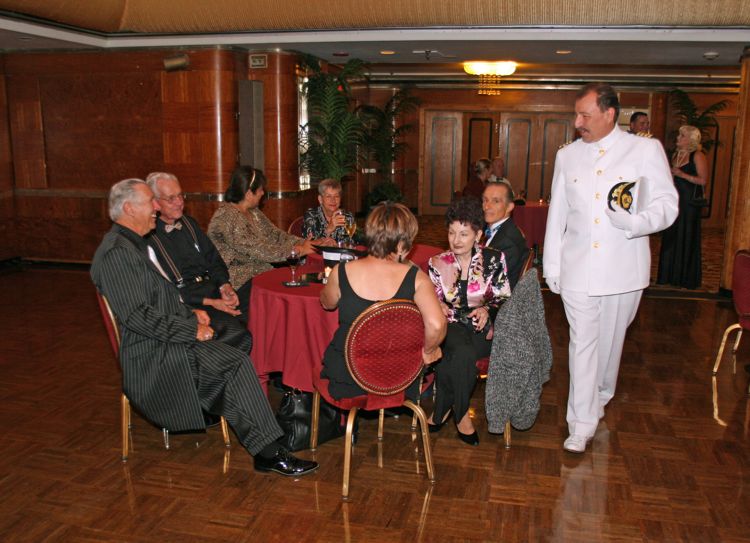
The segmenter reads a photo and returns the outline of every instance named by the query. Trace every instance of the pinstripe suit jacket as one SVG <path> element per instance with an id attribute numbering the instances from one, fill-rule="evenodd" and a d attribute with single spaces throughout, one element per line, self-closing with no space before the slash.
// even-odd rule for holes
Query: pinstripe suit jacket
<path id="1" fill-rule="evenodd" d="M 177 288 L 166 279 L 149 260 L 145 241 L 135 232 L 116 224 L 105 236 L 95 254 L 91 269 L 91 276 L 98 290 L 108 299 L 120 326 L 121 334 L 120 359 L 123 377 L 123 390 L 138 411 L 155 424 L 171 431 L 178 431 L 206 428 L 191 369 L 192 362 L 203 350 L 196 340 L 197 319 L 188 306 L 182 303 Z M 217 342 L 211 342 L 222 353 L 247 361 L 247 354 Z"/>

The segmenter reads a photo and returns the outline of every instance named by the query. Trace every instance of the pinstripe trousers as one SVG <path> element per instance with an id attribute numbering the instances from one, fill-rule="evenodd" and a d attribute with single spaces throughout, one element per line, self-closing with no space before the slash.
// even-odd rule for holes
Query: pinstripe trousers
<path id="1" fill-rule="evenodd" d="M 191 372 L 195 380 L 198 396 L 202 409 L 209 413 L 224 416 L 242 444 L 254 456 L 265 446 L 282 436 L 283 432 L 279 426 L 267 398 L 262 389 L 248 356 L 237 356 L 237 350 L 218 341 L 195 342 L 190 349 Z"/>

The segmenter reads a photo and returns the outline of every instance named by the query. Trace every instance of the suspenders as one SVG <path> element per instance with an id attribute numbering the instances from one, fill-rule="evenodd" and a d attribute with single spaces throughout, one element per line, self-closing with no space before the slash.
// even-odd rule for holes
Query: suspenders
<path id="1" fill-rule="evenodd" d="M 175 278 L 175 283 L 178 288 L 182 288 L 186 285 L 186 281 L 180 273 L 176 265 L 164 246 L 157 232 L 154 232 L 151 237 L 153 239 L 163 258 Z M 200 248 L 198 243 L 197 236 L 193 227 L 187 219 L 183 219 L 182 223 L 190 233 L 194 241 L 194 245 L 197 251 L 200 252 Z M 208 279 L 207 273 L 202 276 L 196 276 L 198 277 L 188 279 L 188 284 L 195 282 L 201 282 Z"/>

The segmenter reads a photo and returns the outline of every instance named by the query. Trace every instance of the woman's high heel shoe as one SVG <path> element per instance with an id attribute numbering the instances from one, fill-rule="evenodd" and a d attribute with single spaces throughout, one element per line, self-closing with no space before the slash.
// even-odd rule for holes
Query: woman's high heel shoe
<path id="1" fill-rule="evenodd" d="M 479 443 L 478 434 L 476 430 L 471 434 L 464 434 L 458 431 L 458 438 L 465 443 L 472 446 L 477 446 Z"/>
<path id="2" fill-rule="evenodd" d="M 428 429 L 430 433 L 436 433 L 440 431 L 445 424 L 450 418 L 450 410 L 443 418 L 442 422 L 438 423 L 427 423 Z"/>

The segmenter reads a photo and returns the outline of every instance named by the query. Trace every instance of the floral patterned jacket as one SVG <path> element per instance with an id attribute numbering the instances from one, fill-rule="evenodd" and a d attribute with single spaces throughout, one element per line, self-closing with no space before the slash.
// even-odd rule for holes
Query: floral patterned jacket
<path id="1" fill-rule="evenodd" d="M 328 225 L 324 212 L 321 206 L 308 209 L 304 214 L 302 231 L 305 238 L 309 236 L 313 239 L 317 239 L 326 237 L 326 228 Z M 348 240 L 348 237 L 343 227 L 340 226 L 335 228 L 330 237 L 338 242 Z M 344 216 L 347 218 L 347 221 L 354 220 L 352 213 L 348 211 L 343 211 Z"/>
<path id="2" fill-rule="evenodd" d="M 447 305 L 450 310 L 448 321 L 455 322 L 459 320 L 457 316 L 458 312 L 483 306 L 489 310 L 490 316 L 493 320 L 503 301 L 511 296 L 504 254 L 491 248 L 474 246 L 468 276 L 467 292 L 468 308 L 461 306 L 461 299 L 459 289 L 459 283 L 461 276 L 461 268 L 458 260 L 452 252 L 448 251 L 432 257 L 429 262 L 428 271 L 439 300 Z"/>

